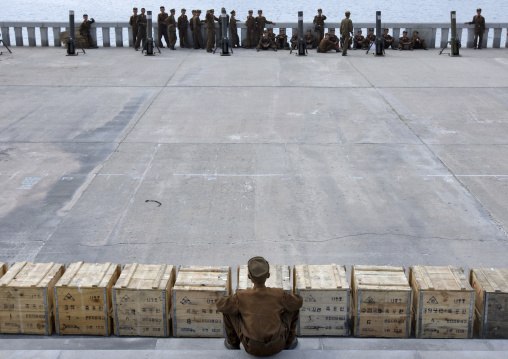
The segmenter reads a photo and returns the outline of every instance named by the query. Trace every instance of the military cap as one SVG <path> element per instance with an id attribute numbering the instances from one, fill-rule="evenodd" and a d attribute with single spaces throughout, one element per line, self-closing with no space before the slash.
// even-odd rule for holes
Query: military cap
<path id="1" fill-rule="evenodd" d="M 231 14 L 236 13 L 235 10 L 233 10 L 229 13 Z"/>
<path id="2" fill-rule="evenodd" d="M 83 14 L 83 17 L 88 16 L 87 14 Z"/>
<path id="3" fill-rule="evenodd" d="M 407 33 L 406 29 L 405 31 L 404 29 L 403 33 Z"/>
<path id="4" fill-rule="evenodd" d="M 170 9 L 170 12 L 176 12 L 176 10 L 174 9 Z"/>
<path id="5" fill-rule="evenodd" d="M 389 30 L 388 28 L 384 28 L 385 32 L 386 30 L 390 31 Z"/>
<path id="6" fill-rule="evenodd" d="M 259 13 L 261 12 L 262 14 L 262 10 L 258 10 L 258 14 Z"/>
<path id="7" fill-rule="evenodd" d="M 482 10 L 483 9 L 479 8 L 476 10 L 481 12 Z"/>
<path id="8" fill-rule="evenodd" d="M 253 10 L 249 10 L 248 13 L 253 13 Z"/>
<path id="9" fill-rule="evenodd" d="M 361 33 L 362 31 L 360 28 L 357 32 L 357 33 Z"/>
<path id="10" fill-rule="evenodd" d="M 261 279 L 267 276 L 269 272 L 269 263 L 262 257 L 257 256 L 259 257 L 254 257 L 249 260 L 248 263 L 248 272 L 252 279 Z"/>
<path id="11" fill-rule="evenodd" d="M 317 10 L 318 12 L 323 10 L 321 8 Z"/>
<path id="12" fill-rule="evenodd" d="M 195 11 L 198 13 L 200 13 L 203 12 L 199 9 Z"/>
<path id="13" fill-rule="evenodd" d="M 346 15 L 350 15 L 351 14 L 350 11 L 346 11 L 345 13 Z"/>
<path id="14" fill-rule="evenodd" d="M 374 31 L 374 29 L 373 28 L 369 28 L 369 31 Z"/>
<path id="15" fill-rule="evenodd" d="M 184 8 L 182 8 L 181 11 L 186 11 L 186 9 Z"/>
<path id="16" fill-rule="evenodd" d="M 138 10 L 138 8 L 136 7 L 134 7 L 133 10 Z"/>
<path id="17" fill-rule="evenodd" d="M 164 6 L 160 6 L 160 9 L 165 9 L 165 7 Z"/>

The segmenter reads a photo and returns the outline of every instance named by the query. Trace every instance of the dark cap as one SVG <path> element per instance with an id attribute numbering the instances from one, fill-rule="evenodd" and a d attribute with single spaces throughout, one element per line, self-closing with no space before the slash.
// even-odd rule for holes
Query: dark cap
<path id="1" fill-rule="evenodd" d="M 138 8 L 136 7 L 134 7 L 133 10 L 138 10 Z"/>
<path id="2" fill-rule="evenodd" d="M 482 10 L 483 9 L 479 8 L 476 10 L 481 12 Z"/>
<path id="3" fill-rule="evenodd" d="M 235 10 L 233 10 L 229 13 L 231 14 L 236 13 Z"/>
<path id="4" fill-rule="evenodd" d="M 88 16 L 87 14 L 83 14 L 83 17 Z"/>
<path id="5" fill-rule="evenodd" d="M 323 10 L 321 8 L 317 10 L 318 12 Z"/>
<path id="6" fill-rule="evenodd" d="M 406 29 L 405 31 L 404 29 L 403 33 L 407 33 Z"/>
<path id="7" fill-rule="evenodd" d="M 346 15 L 350 15 L 351 14 L 350 11 L 346 11 L 345 13 Z"/>
<path id="8" fill-rule="evenodd" d="M 182 8 L 181 11 L 186 11 L 186 9 L 184 8 Z"/>
<path id="9" fill-rule="evenodd" d="M 389 29 L 388 28 L 384 28 L 384 31 L 389 31 Z"/>
<path id="10" fill-rule="evenodd" d="M 262 257 L 252 257 L 248 262 L 248 272 L 252 279 L 261 279 L 267 276 L 269 272 L 269 263 Z"/>
<path id="11" fill-rule="evenodd" d="M 374 29 L 373 28 L 369 28 L 369 31 L 374 31 Z"/>
<path id="12" fill-rule="evenodd" d="M 248 13 L 253 13 L 253 10 L 249 10 Z"/>
<path id="13" fill-rule="evenodd" d="M 170 12 L 176 12 L 176 10 L 174 9 L 170 9 Z"/>
<path id="14" fill-rule="evenodd" d="M 258 13 L 262 12 L 262 10 L 258 10 Z"/>

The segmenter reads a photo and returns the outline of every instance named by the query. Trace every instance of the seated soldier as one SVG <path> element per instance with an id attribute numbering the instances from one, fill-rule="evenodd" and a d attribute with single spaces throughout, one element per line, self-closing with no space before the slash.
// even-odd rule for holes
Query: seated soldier
<path id="1" fill-rule="evenodd" d="M 305 36 L 305 40 L 306 48 L 316 48 L 316 39 L 314 35 L 312 35 L 312 30 L 310 29 L 307 30 L 307 35 Z"/>
<path id="2" fill-rule="evenodd" d="M 420 38 L 419 35 L 418 31 L 414 30 L 416 31 L 413 31 L 413 36 L 411 40 L 412 44 L 412 47 L 415 49 L 422 49 L 427 50 L 427 46 L 424 39 Z"/>
<path id="3" fill-rule="evenodd" d="M 280 31 L 279 35 L 276 36 L 276 40 L 275 41 L 278 49 L 282 49 L 289 50 L 289 46 L 287 40 L 287 36 L 285 33 L 285 29 L 281 28 Z"/>
<path id="4" fill-rule="evenodd" d="M 253 257 L 248 262 L 248 277 L 253 283 L 254 287 L 240 291 L 235 294 L 220 299 L 217 304 L 217 310 L 223 313 L 226 336 L 224 343 L 227 349 L 234 349 L 239 350 L 241 342 L 247 353 L 257 356 L 267 356 L 274 355 L 285 349 L 293 349 L 297 346 L 296 329 L 300 310 L 304 301 L 300 295 L 288 293 L 279 288 L 269 288 L 265 286 L 266 279 L 270 277 L 269 264 L 263 257 Z"/>
<path id="5" fill-rule="evenodd" d="M 357 35 L 354 36 L 354 41 L 353 50 L 360 49 L 364 49 L 368 48 L 368 41 L 366 41 L 364 36 L 362 36 L 362 31 L 361 29 L 357 31 Z"/>
<path id="6" fill-rule="evenodd" d="M 390 47 L 392 47 L 393 50 L 395 50 L 394 45 L 393 37 L 388 34 L 389 30 L 390 29 L 386 28 L 384 29 L 384 33 L 382 36 L 384 44 L 384 48 L 386 49 Z"/>
<path id="7" fill-rule="evenodd" d="M 403 36 L 399 38 L 398 48 L 400 51 L 405 50 L 413 50 L 412 46 L 412 42 L 410 38 L 407 37 L 407 31 L 404 30 L 403 32 Z"/>
<path id="8" fill-rule="evenodd" d="M 335 44 L 337 51 L 339 51 L 339 43 L 340 39 L 335 34 L 335 29 L 330 29 L 329 38 L 330 41 Z"/>
<path id="9" fill-rule="evenodd" d="M 295 29 L 293 34 L 290 40 L 291 44 L 291 48 L 294 50 L 298 49 L 298 45 L 299 39 L 298 31 L 299 30 Z"/>
<path id="10" fill-rule="evenodd" d="M 268 33 L 268 37 L 273 41 L 271 42 L 276 43 L 276 36 L 273 31 L 273 28 L 269 28 L 267 29 Z"/>
<path id="11" fill-rule="evenodd" d="M 317 52 L 325 53 L 331 50 L 335 50 L 337 52 L 339 51 L 335 44 L 328 38 L 330 38 L 329 33 L 325 33 L 325 37 L 321 41 L 317 49 Z"/>
<path id="12" fill-rule="evenodd" d="M 367 47 L 371 46 L 370 45 L 370 43 L 375 43 L 376 37 L 376 35 L 374 33 L 374 29 L 370 27 L 368 35 L 366 37 L 367 43 Z"/>
<path id="13" fill-rule="evenodd" d="M 271 48 L 275 51 L 277 51 L 277 50 L 276 46 L 269 37 L 268 35 L 268 31 L 266 29 L 263 33 L 263 37 L 260 40 L 256 48 L 257 51 L 259 52 L 260 49 L 265 50 L 269 50 L 267 49 Z"/>

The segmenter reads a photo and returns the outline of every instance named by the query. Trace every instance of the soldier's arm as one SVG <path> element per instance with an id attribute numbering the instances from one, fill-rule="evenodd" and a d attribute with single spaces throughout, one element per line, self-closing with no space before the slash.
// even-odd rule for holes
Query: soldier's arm
<path id="1" fill-rule="evenodd" d="M 217 310 L 223 313 L 229 314 L 231 315 L 235 315 L 239 313 L 239 302 L 237 294 L 233 294 L 233 295 L 221 298 L 217 303 Z"/>
<path id="2" fill-rule="evenodd" d="M 300 295 L 291 293 L 288 293 L 284 292 L 283 297 L 283 301 L 285 309 L 290 312 L 293 312 L 301 308 L 303 304 L 303 299 Z"/>
<path id="3" fill-rule="evenodd" d="M 326 20 L 328 18 L 324 15 L 322 15 L 323 20 Z"/>

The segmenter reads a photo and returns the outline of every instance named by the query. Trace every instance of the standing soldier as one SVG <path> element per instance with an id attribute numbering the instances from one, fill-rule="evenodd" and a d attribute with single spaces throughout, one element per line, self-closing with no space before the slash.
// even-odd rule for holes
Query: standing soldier
<path id="1" fill-rule="evenodd" d="M 329 41 L 330 40 L 333 44 L 334 42 L 335 47 L 337 52 L 339 52 L 339 39 L 335 34 L 335 29 L 330 29 Z"/>
<path id="2" fill-rule="evenodd" d="M 212 9 L 207 11 L 205 18 L 206 22 L 207 36 L 206 51 L 210 53 L 212 52 L 212 49 L 215 42 L 214 43 L 215 37 L 215 21 L 216 17 L 214 15 L 214 10 Z"/>
<path id="3" fill-rule="evenodd" d="M 324 21 L 326 20 L 326 16 L 322 14 L 322 9 L 318 9 L 318 15 L 315 16 L 314 19 L 313 23 L 315 27 L 315 30 L 317 38 L 317 43 L 320 44 L 322 39 L 323 39 L 324 33 L 325 25 Z"/>
<path id="4" fill-rule="evenodd" d="M 274 22 L 269 21 L 263 16 L 262 15 L 262 10 L 258 10 L 258 17 L 256 17 L 256 23 L 258 30 L 258 35 L 257 39 L 261 39 L 259 38 L 263 37 L 264 31 L 266 24 L 271 24 L 276 25 L 276 23 Z"/>
<path id="5" fill-rule="evenodd" d="M 133 47 L 135 46 L 137 37 L 138 29 L 137 19 L 138 15 L 137 13 L 138 11 L 137 7 L 134 7 L 133 10 L 133 15 L 130 17 L 129 24 L 131 27 L 132 31 Z"/>
<path id="6" fill-rule="evenodd" d="M 162 41 L 162 37 L 163 35 L 166 42 L 166 44 L 169 48 L 168 30 L 166 22 L 168 15 L 165 11 L 165 7 L 161 5 L 160 9 L 161 13 L 158 14 L 157 22 L 158 24 L 158 38 L 159 46 L 160 48 L 164 48 Z"/>
<path id="7" fill-rule="evenodd" d="M 168 27 L 169 31 L 169 42 L 168 47 L 172 50 L 177 50 L 175 49 L 176 39 L 177 41 L 176 34 L 176 28 L 177 26 L 176 21 L 174 16 L 176 11 L 174 10 L 176 9 L 171 9 L 170 12 L 170 16 L 168 16 L 165 22 Z"/>
<path id="8" fill-rule="evenodd" d="M 135 50 L 138 51 L 141 41 L 144 49 L 147 37 L 147 18 L 145 14 L 145 8 L 141 8 L 141 14 L 137 17 L 138 31 L 137 38 L 135 46 Z"/>
<path id="9" fill-rule="evenodd" d="M 180 48 L 184 48 L 186 47 L 190 48 L 188 36 L 187 32 L 189 31 L 187 29 L 189 25 L 188 19 L 185 13 L 186 13 L 186 9 L 181 9 L 181 14 L 178 19 L 177 24 L 179 32 L 180 46 Z"/>
<path id="10" fill-rule="evenodd" d="M 95 21 L 92 17 L 91 20 L 88 20 L 88 15 L 84 13 L 83 18 L 84 20 L 81 24 L 79 30 L 80 35 L 84 37 L 87 41 L 89 45 L 89 48 L 99 48 L 96 46 L 94 46 L 94 42 L 90 32 L 90 28 L 91 26 Z"/>
<path id="11" fill-rule="evenodd" d="M 247 19 L 245 23 L 245 24 L 247 28 L 247 38 L 246 47 L 251 49 L 254 45 L 254 38 L 255 38 L 254 34 L 256 22 L 256 20 L 253 16 L 253 10 L 249 10 L 248 13 Z"/>
<path id="12" fill-rule="evenodd" d="M 204 43 L 201 30 L 201 26 L 204 22 L 200 19 L 201 10 L 197 9 L 199 10 L 196 10 L 196 15 L 194 18 L 194 32 L 196 39 L 194 43 L 194 48 L 196 49 L 200 49 L 198 48 L 204 49 Z"/>
<path id="13" fill-rule="evenodd" d="M 477 11 L 477 15 L 474 16 L 472 22 L 465 22 L 465 24 L 469 24 L 470 25 L 474 24 L 475 26 L 474 47 L 474 49 L 482 49 L 483 33 L 484 35 L 485 29 L 485 19 L 481 14 L 482 9 L 478 7 Z"/>
<path id="14" fill-rule="evenodd" d="M 350 18 L 350 12 L 346 10 L 345 14 L 346 18 L 343 19 L 341 23 L 340 29 L 341 39 L 343 49 L 342 52 L 342 56 L 347 56 L 347 49 L 349 45 L 350 39 L 350 33 L 352 36 L 353 32 L 353 24 L 351 19 Z"/>
<path id="15" fill-rule="evenodd" d="M 193 42 L 193 46 L 196 50 L 197 48 L 197 41 L 195 37 L 194 26 L 194 19 L 196 15 L 196 10 L 191 10 L 192 16 L 189 22 L 189 27 L 191 31 L 191 34 Z"/>
<path id="16" fill-rule="evenodd" d="M 231 42 L 233 48 L 237 48 L 240 47 L 237 26 L 237 21 L 235 17 L 235 10 L 233 10 L 229 13 L 231 14 L 230 22 Z"/>

